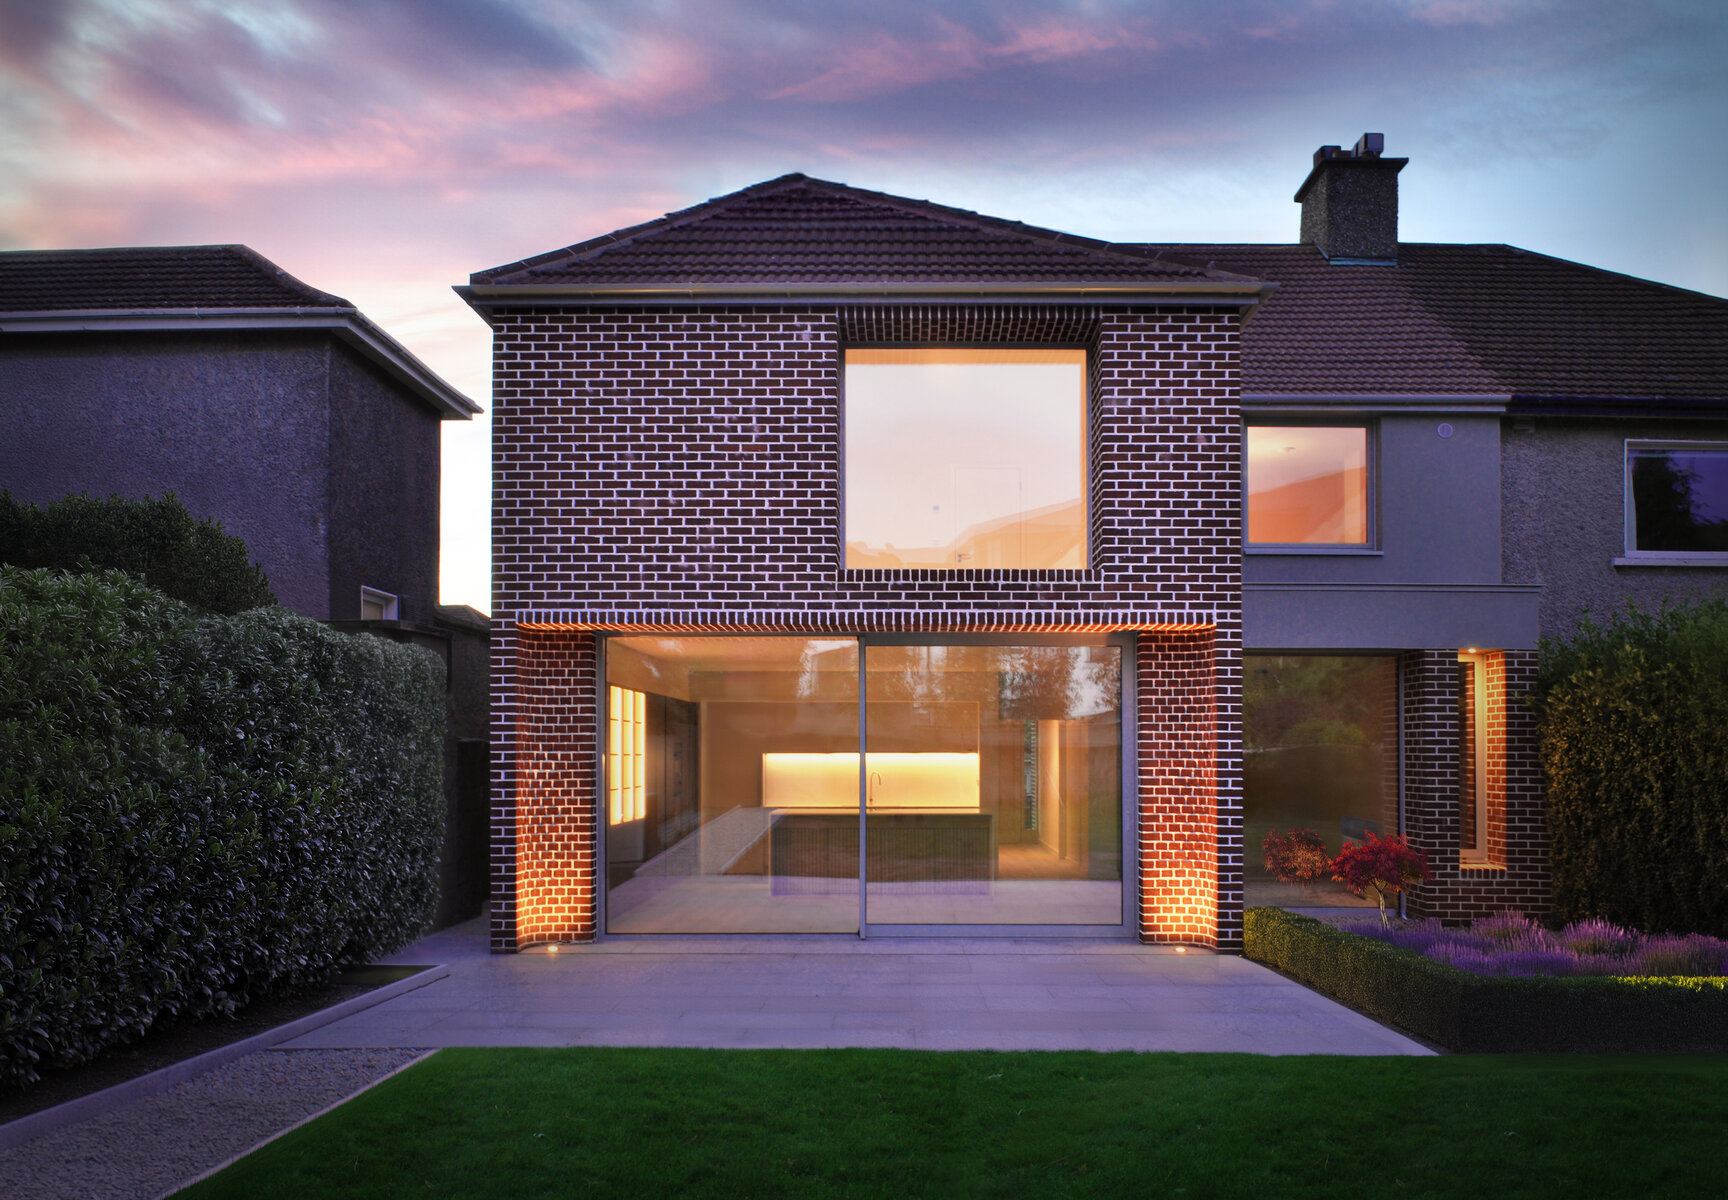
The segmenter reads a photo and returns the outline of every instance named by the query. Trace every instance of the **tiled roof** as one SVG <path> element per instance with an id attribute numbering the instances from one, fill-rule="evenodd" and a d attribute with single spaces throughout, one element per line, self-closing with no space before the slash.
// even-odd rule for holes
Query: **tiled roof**
<path id="1" fill-rule="evenodd" d="M 733 284 L 1055 283 L 1066 284 L 1145 282 L 1160 284 L 1231 280 L 1231 275 L 1162 260 L 1156 251 L 1122 247 L 932 204 L 853 188 L 794 173 L 619 232 L 471 276 L 475 285 L 661 286 Z"/>
<path id="2" fill-rule="evenodd" d="M 1181 244 L 1152 247 L 1169 255 L 1278 283 L 1244 329 L 1242 384 L 1244 393 L 1485 393 L 1522 396 L 1728 398 L 1728 301 L 1502 245 L 1403 243 L 1396 266 L 1332 265 L 1308 245 Z"/>
<path id="3" fill-rule="evenodd" d="M 132 247 L 80 250 L 0 251 L 0 312 L 12 313 L 87 310 L 145 310 L 328 308 L 352 309 L 348 301 L 306 285 L 244 245 Z"/>

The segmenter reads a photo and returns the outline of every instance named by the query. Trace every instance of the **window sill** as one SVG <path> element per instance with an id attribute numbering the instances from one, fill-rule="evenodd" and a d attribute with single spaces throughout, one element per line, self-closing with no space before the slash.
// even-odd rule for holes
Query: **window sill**
<path id="1" fill-rule="evenodd" d="M 1652 554 L 1612 558 L 1611 562 L 1614 567 L 1684 567 L 1728 568 L 1728 554 L 1670 555 L 1656 555 Z"/>
<path id="2" fill-rule="evenodd" d="M 937 567 L 847 568 L 841 570 L 840 577 L 843 582 L 927 582 L 943 580 L 1038 583 L 1085 582 L 1098 579 L 1097 573 L 1088 568 L 957 568 Z"/>
<path id="3" fill-rule="evenodd" d="M 1459 870 L 1470 871 L 1485 871 L 1504 872 L 1508 869 L 1503 865 L 1480 859 L 1461 859 L 1458 864 Z"/>
<path id="4" fill-rule="evenodd" d="M 1244 554 L 1252 556 L 1327 556 L 1350 557 L 1382 557 L 1385 551 L 1376 548 L 1341 546 L 1265 545 L 1250 545 L 1244 547 Z"/>

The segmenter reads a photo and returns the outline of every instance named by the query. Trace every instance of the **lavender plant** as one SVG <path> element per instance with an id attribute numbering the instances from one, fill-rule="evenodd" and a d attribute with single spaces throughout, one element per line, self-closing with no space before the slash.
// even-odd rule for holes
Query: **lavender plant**
<path id="1" fill-rule="evenodd" d="M 1728 941 L 1700 934 L 1645 936 L 1598 918 L 1576 921 L 1555 932 L 1518 912 L 1506 912 L 1475 920 L 1469 927 L 1445 927 L 1433 917 L 1388 930 L 1372 920 L 1341 924 L 1344 931 L 1369 936 L 1474 974 L 1509 976 L 1728 976 Z"/>

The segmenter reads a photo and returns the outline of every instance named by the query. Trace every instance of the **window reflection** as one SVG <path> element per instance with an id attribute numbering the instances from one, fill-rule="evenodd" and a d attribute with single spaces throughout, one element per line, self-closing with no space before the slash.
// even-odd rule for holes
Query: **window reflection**
<path id="1" fill-rule="evenodd" d="M 896 348 L 846 351 L 845 467 L 846 566 L 850 569 L 1084 568 L 1087 564 L 1085 429 L 1085 351 L 1076 349 Z"/>
<path id="2" fill-rule="evenodd" d="M 1340 884 L 1324 879 L 1304 889 L 1280 883 L 1263 868 L 1262 846 L 1268 831 L 1309 828 L 1325 841 L 1329 854 L 1336 855 L 1345 839 L 1361 842 L 1369 832 L 1385 837 L 1398 833 L 1397 792 L 1397 664 L 1391 656 L 1288 656 L 1249 654 L 1244 655 L 1243 724 L 1243 775 L 1245 898 L 1247 905 L 1373 906 L 1376 901 L 1353 896 Z"/>
<path id="3" fill-rule="evenodd" d="M 1248 537 L 1249 543 L 1288 544 L 1367 544 L 1367 429 L 1363 427 L 1285 426 L 1247 426 L 1247 481 Z"/>
<path id="4" fill-rule="evenodd" d="M 1728 446 L 1680 445 L 1672 446 L 1631 446 L 1628 450 L 1632 506 L 1628 551 L 1667 553 L 1728 553 Z"/>

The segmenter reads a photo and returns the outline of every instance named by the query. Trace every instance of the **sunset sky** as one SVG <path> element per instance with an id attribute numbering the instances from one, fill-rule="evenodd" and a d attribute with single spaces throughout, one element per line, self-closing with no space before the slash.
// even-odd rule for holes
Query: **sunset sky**
<path id="1" fill-rule="evenodd" d="M 1387 153 L 1412 159 L 1401 177 L 1401 237 L 1411 241 L 1501 242 L 1728 296 L 1728 9 L 1720 0 L 1325 0 L 1252 3 L 644 0 L 629 3 L 481 0 L 0 0 L 0 249 L 244 242 L 313 286 L 347 297 L 458 387 L 489 408 L 487 328 L 449 290 L 477 270 L 573 243 L 791 170 L 1111 240 L 1295 241 L 1299 211 L 1291 200 L 1317 146 L 1384 131 Z M 486 608 L 487 422 L 446 426 L 443 601 Z"/>

